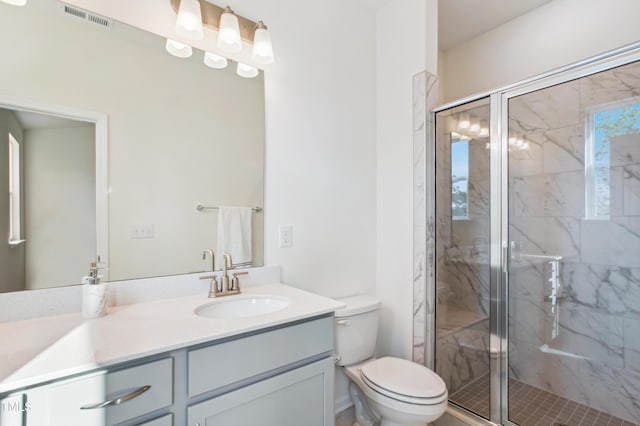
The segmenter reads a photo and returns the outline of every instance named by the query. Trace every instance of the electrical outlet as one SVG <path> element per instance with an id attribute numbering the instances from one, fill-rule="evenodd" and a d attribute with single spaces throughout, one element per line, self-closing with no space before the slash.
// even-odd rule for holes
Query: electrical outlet
<path id="1" fill-rule="evenodd" d="M 279 248 L 291 248 L 293 244 L 293 225 L 279 225 Z"/>
<path id="2" fill-rule="evenodd" d="M 131 239 L 154 239 L 154 224 L 135 224 L 131 226 Z"/>

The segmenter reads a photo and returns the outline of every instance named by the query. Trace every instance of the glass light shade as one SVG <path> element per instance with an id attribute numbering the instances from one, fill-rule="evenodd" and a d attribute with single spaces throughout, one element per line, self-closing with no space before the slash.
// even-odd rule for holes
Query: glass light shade
<path id="1" fill-rule="evenodd" d="M 224 13 L 222 13 L 220 20 L 219 31 L 217 43 L 217 47 L 222 51 L 228 53 L 239 53 L 242 49 L 242 43 L 239 28 L 238 20 L 237 18 L 230 9 L 226 9 Z"/>
<path id="2" fill-rule="evenodd" d="M 28 0 L 0 0 L 1 1 L 10 5 L 18 6 L 22 6 L 26 5 L 27 1 Z"/>
<path id="3" fill-rule="evenodd" d="M 470 122 L 469 115 L 467 114 L 461 114 L 458 123 L 458 128 L 461 129 L 468 129 L 470 126 Z"/>
<path id="4" fill-rule="evenodd" d="M 469 129 L 471 132 L 478 133 L 480 130 L 480 124 L 476 122 L 472 122 L 469 128 Z"/>
<path id="5" fill-rule="evenodd" d="M 242 77 L 247 78 L 252 78 L 256 77 L 259 73 L 258 69 L 249 65 L 238 62 L 237 67 L 237 74 Z"/>
<path id="6" fill-rule="evenodd" d="M 167 39 L 166 46 L 166 51 L 175 56 L 181 58 L 189 58 L 192 54 L 192 47 L 171 39 Z"/>
<path id="7" fill-rule="evenodd" d="M 255 30 L 253 43 L 252 59 L 259 64 L 270 64 L 274 62 L 274 56 L 270 33 L 268 29 L 261 23 L 260 23 L 258 28 Z"/>
<path id="8" fill-rule="evenodd" d="M 204 38 L 202 19 L 200 2 L 197 0 L 181 0 L 178 12 L 175 29 L 177 34 L 188 39 L 195 40 L 200 40 Z"/>
<path id="9" fill-rule="evenodd" d="M 204 61 L 205 65 L 212 68 L 219 69 L 225 69 L 228 65 L 228 60 L 224 57 L 209 52 L 205 52 Z"/>

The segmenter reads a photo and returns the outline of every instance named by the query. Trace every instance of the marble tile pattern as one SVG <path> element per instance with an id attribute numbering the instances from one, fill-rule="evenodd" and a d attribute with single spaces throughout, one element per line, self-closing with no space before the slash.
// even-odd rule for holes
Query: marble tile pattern
<path id="1" fill-rule="evenodd" d="M 490 362 L 489 357 L 489 320 L 485 319 L 479 323 L 439 337 L 436 347 L 436 357 L 435 372 L 446 382 L 449 393 L 453 393 L 474 380 L 489 373 Z M 489 392 L 489 387 L 484 391 Z"/>
<path id="2" fill-rule="evenodd" d="M 523 254 L 559 256 L 558 298 L 555 307 L 549 299 L 553 283 L 551 265 L 548 261 L 515 259 L 510 264 L 510 342 L 509 367 L 512 378 L 634 423 L 640 422 L 640 135 L 634 134 L 612 138 L 610 142 L 609 193 L 609 217 L 593 219 L 586 212 L 587 175 L 585 171 L 589 118 L 593 111 L 616 107 L 615 102 L 640 97 L 640 64 L 632 64 L 514 98 L 509 101 L 510 131 L 522 133 L 531 146 L 528 151 L 510 152 L 509 183 L 509 240 L 516 241 Z M 554 322 L 559 333 L 554 334 Z"/>
<path id="3" fill-rule="evenodd" d="M 413 186 L 414 190 L 413 201 L 414 218 L 413 231 L 413 361 L 428 366 L 433 366 L 433 356 L 434 350 L 431 340 L 425 337 L 434 335 L 435 312 L 434 314 L 435 287 L 433 261 L 435 243 L 434 226 L 434 177 L 426 172 L 434 163 L 433 120 L 431 111 L 439 102 L 439 82 L 437 76 L 425 71 L 413 76 Z"/>

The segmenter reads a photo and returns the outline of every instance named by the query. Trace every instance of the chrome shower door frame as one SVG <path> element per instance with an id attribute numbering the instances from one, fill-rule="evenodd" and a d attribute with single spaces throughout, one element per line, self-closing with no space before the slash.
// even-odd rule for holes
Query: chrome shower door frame
<path id="1" fill-rule="evenodd" d="M 477 415 L 477 424 L 489 424 L 519 426 L 509 420 L 508 394 L 509 340 L 509 264 L 510 250 L 508 241 L 509 219 L 509 163 L 509 148 L 508 135 L 509 114 L 508 107 L 509 99 L 640 60 L 640 42 L 639 42 L 540 75 L 505 87 L 476 95 L 437 107 L 432 112 L 431 118 L 434 119 L 436 113 L 490 96 L 490 203 L 490 263 L 491 267 L 490 300 L 490 422 Z M 435 158 L 432 158 L 428 164 L 435 166 Z M 435 193 L 431 193 L 427 196 L 435 199 Z M 435 168 L 427 175 L 435 174 Z M 435 341 L 432 348 L 435 354 Z M 431 291 L 436 291 L 434 284 Z"/>

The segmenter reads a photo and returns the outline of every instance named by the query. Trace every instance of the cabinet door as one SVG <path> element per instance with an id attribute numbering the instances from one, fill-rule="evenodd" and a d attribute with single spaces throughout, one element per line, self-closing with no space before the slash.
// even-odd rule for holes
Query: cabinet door
<path id="1" fill-rule="evenodd" d="M 30 408 L 27 412 L 27 426 L 103 426 L 116 424 L 171 405 L 173 400 L 173 363 L 171 357 L 160 360 L 111 372 L 102 372 L 81 376 L 77 378 L 54 383 L 36 388 L 27 391 L 27 402 Z M 101 407 L 95 407 L 104 402 L 116 400 L 120 397 L 122 402 Z"/>
<path id="2" fill-rule="evenodd" d="M 302 425 L 307 426 L 334 426 L 333 393 L 334 363 L 332 357 L 317 362 L 268 379 L 192 406 L 188 408 L 188 426 L 210 426 L 214 425 L 235 426 L 257 425 L 264 426 Z"/>

